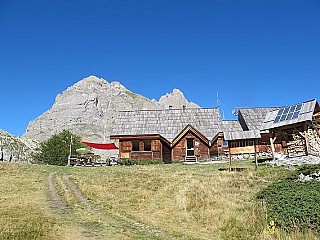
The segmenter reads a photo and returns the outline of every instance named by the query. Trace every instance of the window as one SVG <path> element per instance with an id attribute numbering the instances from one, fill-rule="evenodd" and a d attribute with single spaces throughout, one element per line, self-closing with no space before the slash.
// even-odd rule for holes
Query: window
<path id="1" fill-rule="evenodd" d="M 228 146 L 228 141 L 223 138 L 222 141 L 222 146 Z"/>
<path id="2" fill-rule="evenodd" d="M 145 140 L 143 141 L 144 143 L 144 151 L 151 151 L 151 140 Z"/>
<path id="3" fill-rule="evenodd" d="M 137 140 L 132 140 L 132 151 L 139 151 L 139 142 L 141 141 Z"/>
<path id="4" fill-rule="evenodd" d="M 295 119 L 298 118 L 300 111 L 302 107 L 302 103 L 294 105 L 293 106 L 287 107 L 280 109 L 274 121 L 274 123 L 277 123 L 282 121 Z"/>
<path id="5" fill-rule="evenodd" d="M 194 144 L 193 139 L 189 138 L 187 140 L 187 149 L 193 149 L 194 148 Z"/>
<path id="6" fill-rule="evenodd" d="M 254 146 L 254 141 L 250 140 L 241 140 L 239 141 L 231 141 L 230 143 L 230 147 L 233 148 L 243 147 Z"/>

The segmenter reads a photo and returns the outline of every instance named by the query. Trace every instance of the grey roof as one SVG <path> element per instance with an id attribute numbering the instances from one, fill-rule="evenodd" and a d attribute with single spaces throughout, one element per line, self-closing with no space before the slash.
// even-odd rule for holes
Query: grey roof
<path id="1" fill-rule="evenodd" d="M 266 115 L 267 115 L 268 112 L 273 111 L 279 109 L 279 107 L 259 107 L 257 108 L 242 108 L 238 109 L 238 120 L 243 124 L 246 126 L 242 126 L 244 130 L 260 130 Z M 242 122 L 244 121 L 241 121 L 241 116 L 242 116 L 245 123 Z"/>
<path id="2" fill-rule="evenodd" d="M 228 141 L 231 140 L 251 139 L 254 139 L 261 138 L 260 131 L 258 130 L 252 130 L 248 131 L 244 131 L 228 132 L 224 132 L 224 139 Z"/>
<path id="3" fill-rule="evenodd" d="M 301 122 L 310 121 L 311 121 L 316 107 L 320 107 L 319 106 L 316 99 L 308 101 L 302 103 L 301 109 L 297 118 L 289 120 L 280 121 L 275 123 L 275 120 L 277 116 L 280 109 L 273 111 L 268 113 L 265 118 L 261 129 L 263 130 L 268 129 L 272 129 Z"/>
<path id="4" fill-rule="evenodd" d="M 223 132 L 230 132 L 239 131 L 243 131 L 243 130 L 238 120 L 223 120 L 222 123 L 223 128 Z"/>
<path id="5" fill-rule="evenodd" d="M 212 138 L 223 129 L 222 123 L 219 112 L 217 108 L 195 108 L 193 109 L 188 109 L 182 110 L 178 109 L 154 110 L 126 111 L 122 111 L 117 113 L 114 127 L 111 135 L 114 136 L 140 135 L 159 134 L 170 142 L 189 124 L 191 125 L 201 133 L 208 139 Z"/>
<path id="6" fill-rule="evenodd" d="M 260 132 L 259 130 L 254 130 L 244 131 L 241 126 L 239 122 L 240 121 L 234 120 L 236 121 L 230 120 L 232 121 L 225 121 L 224 119 L 223 124 L 224 139 L 228 141 L 229 140 L 233 140 L 250 139 L 259 138 L 261 137 Z"/>

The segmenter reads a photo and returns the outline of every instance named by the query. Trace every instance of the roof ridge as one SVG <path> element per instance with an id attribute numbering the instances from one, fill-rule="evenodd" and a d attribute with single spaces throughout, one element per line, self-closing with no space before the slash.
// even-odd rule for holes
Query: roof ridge
<path id="1" fill-rule="evenodd" d="M 279 106 L 263 107 L 235 107 L 232 109 L 256 109 L 271 108 L 282 108 L 295 105 L 301 103 L 305 103 L 314 101 L 318 101 L 316 100 L 318 99 L 314 98 L 306 101 L 301 101 L 297 103 L 288 105 Z"/>
<path id="2" fill-rule="evenodd" d="M 280 108 L 284 106 L 272 106 L 270 107 L 235 107 L 232 109 L 258 109 L 273 108 Z"/>
<path id="3" fill-rule="evenodd" d="M 213 107 L 215 108 L 193 108 L 177 109 L 179 108 L 171 109 L 147 109 L 131 110 L 121 110 L 117 112 L 152 112 L 169 111 L 178 111 L 195 110 L 218 110 L 218 107 Z"/>
<path id="4" fill-rule="evenodd" d="M 318 100 L 315 98 L 313 99 L 301 102 L 294 104 L 288 106 L 290 106 L 295 105 L 300 103 L 304 103 L 316 101 Z"/>
<path id="5" fill-rule="evenodd" d="M 313 99 L 311 100 L 300 102 L 293 104 L 281 107 L 280 109 L 277 109 L 270 112 L 271 113 L 276 111 L 280 111 L 281 109 L 291 107 L 299 104 L 303 104 L 315 101 L 317 102 L 317 99 Z"/>

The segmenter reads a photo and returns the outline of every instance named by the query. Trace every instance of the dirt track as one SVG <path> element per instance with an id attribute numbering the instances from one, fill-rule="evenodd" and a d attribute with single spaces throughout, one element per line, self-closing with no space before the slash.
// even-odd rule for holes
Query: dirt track
<path id="1" fill-rule="evenodd" d="M 89 201 L 88 202 L 88 198 L 85 197 L 74 183 L 70 180 L 68 175 L 64 174 L 63 177 L 64 182 L 66 183 L 67 187 L 77 199 L 79 202 L 89 209 L 92 209 L 92 207 Z"/>
<path id="2" fill-rule="evenodd" d="M 67 208 L 66 204 L 62 201 L 60 196 L 58 194 L 55 186 L 53 182 L 53 180 L 55 173 L 50 172 L 48 176 L 48 190 L 49 196 L 53 204 L 58 210 L 65 211 Z"/>
<path id="3" fill-rule="evenodd" d="M 50 172 L 48 176 L 48 191 L 50 199 L 55 207 L 59 210 L 65 211 L 68 208 L 67 205 L 62 199 L 65 199 L 63 195 L 64 195 L 66 191 L 69 191 L 77 200 L 80 203 L 89 209 L 93 209 L 93 208 L 89 201 L 87 197 L 84 196 L 76 185 L 70 180 L 69 175 L 64 174 L 62 177 L 57 175 L 56 173 Z M 57 188 L 58 184 L 55 180 L 55 176 L 62 179 L 62 183 L 65 187 L 64 191 L 60 191 L 60 196 L 58 193 Z"/>
<path id="4" fill-rule="evenodd" d="M 165 232 L 162 232 L 155 228 L 138 220 L 134 216 L 130 216 L 126 214 L 115 214 L 111 211 L 106 211 L 102 212 L 92 203 L 88 199 L 80 190 L 70 177 L 70 175 L 50 172 L 48 176 L 48 193 L 50 200 L 55 208 L 61 212 L 63 212 L 63 216 L 71 220 L 72 224 L 76 226 L 79 230 L 78 232 L 81 239 L 123 239 L 123 237 L 128 240 L 126 231 L 130 233 L 129 235 L 138 237 L 143 236 L 152 239 L 175 239 L 175 237 Z"/>

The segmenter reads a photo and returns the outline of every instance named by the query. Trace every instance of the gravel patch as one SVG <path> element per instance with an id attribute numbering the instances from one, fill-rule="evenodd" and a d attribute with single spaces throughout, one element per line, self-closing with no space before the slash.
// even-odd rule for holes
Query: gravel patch
<path id="1" fill-rule="evenodd" d="M 264 162 L 267 164 L 275 165 L 276 166 L 299 166 L 309 164 L 320 164 L 320 157 L 309 155 L 310 156 L 306 156 L 291 158 L 289 158 L 285 156 L 280 157 L 277 159 Z"/>

